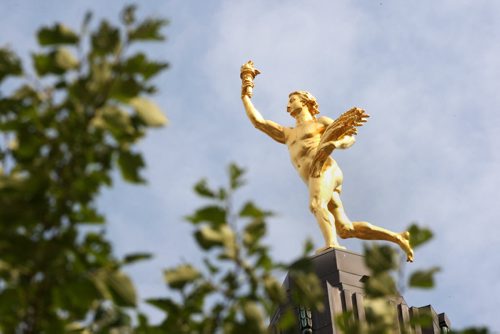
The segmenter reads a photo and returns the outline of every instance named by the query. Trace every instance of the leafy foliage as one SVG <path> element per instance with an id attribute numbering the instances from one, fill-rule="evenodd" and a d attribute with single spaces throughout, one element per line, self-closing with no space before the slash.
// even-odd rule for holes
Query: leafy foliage
<path id="1" fill-rule="evenodd" d="M 441 270 L 437 267 L 433 267 L 433 268 L 426 270 L 422 270 L 416 271 L 412 273 L 409 279 L 409 286 L 411 287 L 424 288 L 430 288 L 434 287 L 434 274 L 440 271 Z"/>
<path id="2" fill-rule="evenodd" d="M 413 248 L 415 248 L 426 243 L 430 240 L 432 239 L 433 235 L 432 231 L 430 229 L 426 228 L 419 227 L 418 225 L 413 223 L 408 229 L 410 233 L 410 243 Z"/>
<path id="3" fill-rule="evenodd" d="M 37 34 L 40 50 L 32 55 L 35 79 L 20 79 L 15 77 L 31 78 L 33 72 L 22 66 L 20 59 L 12 50 L 0 48 L 0 84 L 12 76 L 10 87 L 19 85 L 8 93 L 0 85 L 0 130 L 3 135 L 0 145 L 0 287 L 0 333 L 59 333 L 87 329 L 97 333 L 130 327 L 130 318 L 124 311 L 137 305 L 137 296 L 130 278 L 122 271 L 122 267 L 151 256 L 144 253 L 131 254 L 120 260 L 113 256 L 110 243 L 97 228 L 81 230 L 81 224 L 103 225 L 106 218 L 96 209 L 95 200 L 102 186 L 111 186 L 113 170 L 118 167 L 125 181 L 137 183 L 145 182 L 139 173 L 145 165 L 141 154 L 135 150 L 135 145 L 150 127 L 164 126 L 166 118 L 148 96 L 156 90 L 149 80 L 166 68 L 167 63 L 149 60 L 143 52 L 129 55 L 125 52 L 130 45 L 147 39 L 155 41 L 163 39 L 161 29 L 167 21 L 150 19 L 136 21 L 134 6 L 125 7 L 121 26 L 115 26 L 105 20 L 91 30 L 91 13 L 86 14 L 80 33 L 60 23 L 40 28 Z"/>
<path id="4" fill-rule="evenodd" d="M 337 317 L 336 322 L 337 326 L 343 333 L 364 334 L 380 334 L 398 331 L 394 319 L 397 319 L 394 308 L 388 301 L 397 299 L 398 293 L 394 277 L 400 266 L 398 259 L 398 253 L 394 248 L 388 245 L 379 245 L 375 243 L 365 247 L 364 253 L 366 266 L 371 270 L 371 275 L 365 282 L 365 303 L 366 322 L 360 323 L 356 321 L 352 315 L 348 312 Z M 409 281 L 409 286 L 419 288 L 432 288 L 434 284 L 433 275 L 440 270 L 435 267 L 428 270 L 417 271 L 411 274 Z M 420 247 L 432 238 L 432 233 L 429 229 L 420 227 L 416 224 L 412 224 L 409 229 L 413 240 L 413 247 Z M 429 319 L 429 315 L 423 312 L 417 316 L 414 316 L 411 323 L 406 324 L 401 330 L 406 333 L 412 332 L 411 326 L 417 325 L 422 326 L 428 325 Z"/>
<path id="5" fill-rule="evenodd" d="M 371 325 L 367 332 L 378 333 L 383 333 L 390 330 L 394 327 L 393 319 L 395 319 L 394 308 L 387 303 L 387 299 L 395 298 L 398 293 L 396 287 L 396 283 L 393 277 L 395 272 L 400 269 L 400 265 L 397 260 L 398 256 L 396 252 L 392 247 L 386 246 L 380 246 L 376 244 L 366 249 L 366 264 L 375 274 L 366 282 L 365 287 L 368 299 L 367 321 Z M 431 269 L 413 272 L 410 276 L 407 285 L 416 288 L 432 288 L 434 285 L 434 274 L 440 270 L 437 266 Z M 431 231 L 427 228 L 423 228 L 414 223 L 407 229 L 410 231 L 410 242 L 413 248 L 420 247 L 432 239 L 433 235 Z M 411 323 L 405 324 L 402 330 L 408 333 L 412 331 L 411 326 L 429 326 L 432 321 L 429 314 L 422 312 L 418 316 L 414 316 Z M 379 261 L 373 261 L 374 254 Z"/>
<path id="6" fill-rule="evenodd" d="M 187 263 L 165 270 L 165 281 L 171 290 L 178 292 L 178 296 L 151 299 L 147 301 L 165 313 L 165 318 L 161 324 L 157 326 L 142 324 L 138 330 L 148 333 L 154 330 L 163 333 L 267 333 L 267 321 L 276 306 L 284 303 L 287 298 L 286 293 L 275 276 L 276 271 L 287 270 L 297 286 L 296 295 L 291 296 L 297 302 L 313 309 L 321 308 L 322 289 L 317 278 L 313 273 L 311 263 L 306 257 L 301 258 L 289 265 L 273 261 L 270 256 L 268 247 L 262 243 L 266 233 L 266 219 L 272 214 L 261 209 L 252 202 L 245 203 L 240 210 L 233 210 L 231 205 L 234 192 L 244 184 L 244 170 L 235 165 L 229 165 L 229 187 L 216 190 L 211 188 L 205 179 L 195 184 L 194 191 L 211 202 L 186 218 L 195 228 L 193 235 L 199 247 L 205 251 L 204 268 L 197 268 Z M 281 325 L 283 329 L 294 325 L 294 318 L 285 318 Z M 239 226 L 241 221 L 245 222 L 243 226 Z M 305 251 L 310 251 L 310 246 Z"/>
<path id="7" fill-rule="evenodd" d="M 22 70 L 21 63 L 20 59 L 11 51 L 7 49 L 0 49 L 0 84 L 7 76 L 18 76 L 22 74 Z"/>
<path id="8" fill-rule="evenodd" d="M 381 334 L 394 332 L 413 333 L 415 326 L 428 327 L 432 325 L 432 318 L 431 314 L 422 310 L 411 319 L 410 323 L 396 325 L 395 321 L 397 317 L 393 306 L 389 301 L 397 301 L 398 292 L 396 287 L 395 274 L 400 268 L 402 262 L 398 261 L 398 255 L 395 249 L 387 245 L 379 245 L 375 243 L 365 247 L 364 253 L 365 257 L 365 262 L 372 274 L 365 282 L 365 297 L 364 302 L 365 306 L 366 322 L 361 323 L 355 320 L 351 312 L 346 312 L 338 316 L 336 320 L 337 327 L 342 333 L 357 334 Z M 441 270 L 438 266 L 423 270 L 417 270 L 411 273 L 406 285 L 413 288 L 430 289 L 434 288 L 434 275 Z M 411 243 L 414 248 L 420 247 L 432 239 L 434 233 L 429 229 L 413 223 L 408 229 L 411 234 Z M 469 328 L 461 331 L 452 331 L 452 333 L 488 333 L 488 328 Z"/>
<path id="9" fill-rule="evenodd" d="M 68 44 L 77 44 L 79 40 L 79 36 L 68 27 L 60 23 L 56 23 L 53 27 L 44 27 L 39 30 L 37 35 L 38 39 L 38 43 L 43 46 L 55 45 Z"/>

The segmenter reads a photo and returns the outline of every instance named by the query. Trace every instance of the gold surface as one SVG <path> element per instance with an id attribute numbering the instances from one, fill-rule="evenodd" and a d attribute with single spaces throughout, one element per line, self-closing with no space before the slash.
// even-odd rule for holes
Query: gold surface
<path id="1" fill-rule="evenodd" d="M 269 136 L 277 142 L 287 145 L 292 163 L 309 190 L 309 206 L 318 223 L 326 244 L 315 252 L 320 253 L 332 248 L 346 249 L 338 244 L 337 235 L 341 238 L 357 238 L 367 240 L 385 240 L 398 244 L 407 255 L 407 261 L 413 262 L 413 251 L 409 242 L 409 232 L 396 233 L 363 221 L 351 221 L 345 213 L 340 196 L 343 178 L 342 172 L 336 162 L 330 155 L 335 149 L 347 149 L 355 143 L 356 127 L 362 126 L 369 116 L 361 108 L 353 108 L 347 111 L 335 120 L 327 117 L 315 117 L 319 112 L 318 105 L 315 98 L 310 93 L 303 91 L 297 91 L 290 93 L 286 111 L 296 120 L 295 127 L 286 127 L 264 118 L 251 102 L 254 85 L 253 79 L 261 72 L 254 68 L 253 62 L 249 61 L 241 67 L 241 73 L 242 85 L 241 96 L 247 116 L 255 127 Z"/>

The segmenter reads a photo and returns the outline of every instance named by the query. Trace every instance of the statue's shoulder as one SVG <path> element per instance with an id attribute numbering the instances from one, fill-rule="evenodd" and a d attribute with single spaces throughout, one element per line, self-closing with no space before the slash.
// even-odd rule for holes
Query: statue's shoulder
<path id="1" fill-rule="evenodd" d="M 283 126 L 283 133 L 285 134 L 285 138 L 286 137 L 291 133 L 295 130 L 294 129 L 293 127 L 289 127 Z"/>
<path id="2" fill-rule="evenodd" d="M 335 121 L 331 118 L 326 116 L 322 116 L 317 119 L 318 122 L 327 126 L 334 122 Z"/>

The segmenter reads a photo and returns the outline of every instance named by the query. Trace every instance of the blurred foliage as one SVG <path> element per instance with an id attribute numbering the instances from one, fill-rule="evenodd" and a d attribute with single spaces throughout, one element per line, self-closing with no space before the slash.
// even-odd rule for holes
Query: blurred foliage
<path id="1" fill-rule="evenodd" d="M 375 242 L 365 246 L 364 252 L 365 262 L 372 274 L 365 282 L 365 297 L 364 301 L 366 318 L 366 322 L 357 322 L 351 312 L 347 312 L 337 317 L 336 322 L 337 327 L 342 333 L 355 334 L 364 334 L 407 333 L 414 333 L 416 328 L 424 328 L 432 326 L 432 315 L 424 310 L 420 309 L 418 314 L 414 315 L 409 323 L 403 324 L 399 323 L 394 305 L 399 302 L 399 294 L 395 278 L 397 273 L 403 265 L 405 256 L 400 257 L 397 250 L 388 245 L 380 245 Z M 411 273 L 406 283 L 400 284 L 400 289 L 404 290 L 406 286 L 411 288 L 432 289 L 435 284 L 434 275 L 441 270 L 438 266 L 422 270 L 416 270 Z M 411 232 L 410 243 L 414 249 L 423 246 L 432 239 L 433 235 L 431 230 L 413 223 L 407 230 Z M 488 328 L 470 328 L 465 330 L 453 331 L 451 333 L 488 333 Z"/>
<path id="2" fill-rule="evenodd" d="M 165 125 L 166 117 L 148 96 L 157 91 L 151 80 L 169 66 L 164 62 L 153 61 L 140 51 L 140 42 L 164 40 L 160 29 L 168 22 L 157 19 L 136 20 L 135 6 L 128 6 L 122 12 L 120 25 L 116 26 L 105 20 L 92 25 L 92 13 L 87 13 L 78 32 L 60 23 L 40 28 L 36 36 L 41 49 L 32 54 L 33 71 L 23 65 L 20 57 L 9 48 L 0 48 L 0 206 L 0 333 L 55 333 L 89 331 L 96 333 L 130 329 L 131 318 L 125 311 L 137 305 L 137 296 L 131 280 L 122 270 L 124 266 L 149 257 L 145 253 L 130 254 L 119 260 L 113 255 L 111 245 L 103 233 L 104 216 L 96 209 L 96 198 L 103 186 L 111 186 L 113 172 L 118 168 L 125 180 L 134 183 L 144 182 L 140 172 L 145 162 L 135 146 L 149 128 Z M 83 224 L 95 227 L 82 229 Z"/>
<path id="3" fill-rule="evenodd" d="M 291 296 L 296 302 L 312 309 L 322 309 L 322 291 L 317 278 L 313 273 L 312 264 L 305 254 L 312 249 L 307 244 L 305 248 L 303 257 L 289 264 L 275 262 L 270 256 L 269 247 L 262 242 L 266 234 L 266 219 L 273 214 L 262 209 L 252 202 L 246 202 L 238 211 L 233 208 L 234 192 L 244 184 L 244 170 L 233 164 L 229 168 L 229 179 L 228 186 L 213 190 L 204 179 L 193 188 L 197 194 L 209 201 L 208 205 L 202 207 L 186 218 L 194 227 L 193 235 L 199 247 L 205 252 L 202 269 L 186 263 L 165 270 L 164 275 L 165 281 L 169 288 L 179 294 L 170 297 L 149 299 L 147 302 L 164 312 L 166 317 L 159 325 L 153 326 L 143 322 L 136 331 L 140 333 L 267 333 L 269 318 L 278 306 L 286 302 L 287 298 L 286 291 L 275 277 L 276 273 L 287 271 L 297 287 L 295 295 Z M 283 317 L 280 327 L 284 329 L 296 326 L 295 317 Z"/>
<path id="4" fill-rule="evenodd" d="M 399 332 L 398 328 L 396 311 L 391 301 L 396 304 L 399 296 L 396 282 L 394 278 L 401 265 L 401 261 L 396 249 L 389 245 L 380 245 L 375 242 L 365 246 L 364 252 L 365 263 L 372 273 L 365 283 L 365 297 L 364 301 L 366 318 L 366 322 L 357 322 L 350 311 L 336 318 L 336 325 L 342 333 L 357 334 L 379 334 Z M 408 286 L 422 288 L 431 288 L 434 284 L 433 275 L 437 272 L 438 268 L 415 272 L 410 275 Z M 411 243 L 414 248 L 421 246 L 432 239 L 432 231 L 414 224 L 409 227 L 411 235 Z M 400 329 L 404 333 L 412 333 L 412 326 L 427 326 L 431 315 L 421 312 L 418 316 L 414 316 L 412 322 Z"/>

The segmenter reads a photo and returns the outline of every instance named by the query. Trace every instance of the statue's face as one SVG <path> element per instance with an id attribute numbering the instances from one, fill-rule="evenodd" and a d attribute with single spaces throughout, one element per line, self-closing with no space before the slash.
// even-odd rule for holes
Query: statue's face
<path id="1" fill-rule="evenodd" d="M 302 109 L 304 105 L 303 104 L 298 95 L 294 94 L 290 96 L 287 106 L 287 112 L 293 117 L 295 117 Z"/>

